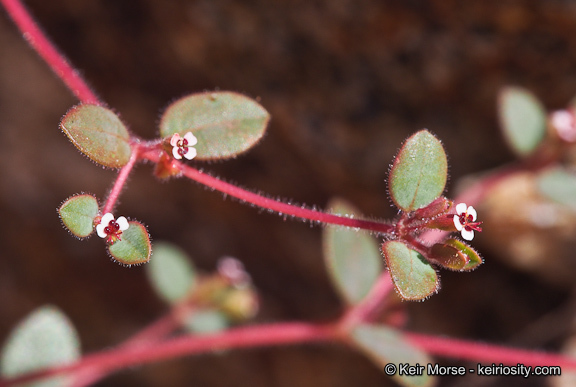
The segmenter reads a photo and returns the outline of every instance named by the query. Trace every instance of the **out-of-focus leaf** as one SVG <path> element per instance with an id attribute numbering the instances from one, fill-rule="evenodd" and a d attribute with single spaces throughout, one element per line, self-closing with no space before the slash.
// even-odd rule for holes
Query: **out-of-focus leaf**
<path id="1" fill-rule="evenodd" d="M 576 174 L 570 172 L 562 168 L 559 167 L 546 170 L 538 175 L 537 183 L 539 191 L 546 197 L 554 201 L 562 204 L 576 210 Z"/>
<path id="2" fill-rule="evenodd" d="M 406 363 L 412 366 L 420 365 L 426 367 L 431 361 L 427 354 L 415 347 L 409 342 L 403 338 L 402 333 L 398 331 L 382 325 L 371 325 L 363 324 L 354 328 L 351 333 L 351 338 L 354 344 L 372 360 L 380 369 L 384 369 L 386 373 L 392 376 L 395 381 L 400 384 L 407 387 L 429 387 L 435 385 L 435 379 L 429 376 L 424 372 L 420 375 L 411 376 L 399 375 L 398 368 L 401 364 Z M 391 375 L 394 367 L 396 371 L 394 375 Z"/>
<path id="3" fill-rule="evenodd" d="M 353 304 L 360 302 L 369 292 L 382 270 L 382 258 L 375 240 L 370 235 L 348 228 L 328 226 L 324 230 L 323 240 L 324 248 L 324 258 L 333 282 L 341 295 L 348 303 Z M 342 200 L 334 200 L 328 205 L 332 213 L 351 216 L 357 216 L 360 212 Z"/>
<path id="4" fill-rule="evenodd" d="M 36 310 L 16 326 L 8 338 L 2 350 L 2 356 L 0 362 L 1 373 L 3 377 L 14 377 L 42 369 L 71 363 L 80 358 L 80 345 L 78 336 L 73 326 L 66 316 L 57 308 L 50 306 L 45 306 Z M 66 385 L 66 378 L 59 376 L 27 384 L 28 387 L 54 387 Z"/>
<path id="5" fill-rule="evenodd" d="M 234 157 L 255 145 L 263 136 L 269 120 L 269 114 L 262 106 L 252 99 L 240 94 L 232 92 L 207 92 L 205 93 L 193 94 L 178 100 L 169 106 L 163 115 L 160 125 L 160 133 L 162 137 L 169 137 L 176 133 L 182 136 L 191 131 L 199 141 L 195 146 L 197 153 L 196 159 L 223 159 Z"/>
<path id="6" fill-rule="evenodd" d="M 147 274 L 150 281 L 159 296 L 169 303 L 173 303 L 180 300 L 188 294 L 194 285 L 195 281 L 195 270 L 190 260 L 187 256 L 184 251 L 169 243 L 155 243 L 151 260 L 146 269 Z"/>
<path id="7" fill-rule="evenodd" d="M 144 225 L 138 222 L 130 221 L 128 229 L 122 232 L 121 236 L 121 240 L 115 242 L 107 248 L 110 254 L 117 262 L 127 265 L 138 264 L 149 262 L 151 253 L 151 244 L 149 235 Z"/>
<path id="8" fill-rule="evenodd" d="M 389 189 L 392 200 L 397 207 L 405 211 L 413 211 L 426 206 L 430 204 L 442 194 L 447 180 L 447 159 L 442 145 L 438 139 L 426 130 L 421 130 L 407 139 L 394 161 L 389 178 Z"/>
<path id="9" fill-rule="evenodd" d="M 83 104 L 72 108 L 67 113 L 62 120 L 60 125 L 65 134 L 69 137 L 70 141 L 82 152 L 95 162 L 108 167 L 119 168 L 128 163 L 131 154 L 130 137 L 126 128 L 117 115 L 109 109 L 98 105 L 87 104 Z"/>
<path id="10" fill-rule="evenodd" d="M 198 334 L 204 334 L 216 332 L 224 330 L 228 327 L 229 323 L 227 317 L 223 312 L 213 309 L 202 309 L 193 311 L 185 320 L 185 325 L 187 329 Z"/>
<path id="11" fill-rule="evenodd" d="M 505 87 L 500 91 L 498 107 L 500 120 L 504 135 L 511 148 L 520 156 L 527 156 L 533 152 L 540 144 L 546 135 L 546 113 L 544 107 L 532 93 L 520 87 Z"/>
<path id="12" fill-rule="evenodd" d="M 438 290 L 439 284 L 438 278 L 435 270 L 425 258 L 418 252 L 409 248 L 405 243 L 398 241 L 387 241 L 382 246 L 382 250 L 395 287 L 401 297 L 406 300 L 423 300 Z"/>
<path id="13" fill-rule="evenodd" d="M 82 238 L 89 236 L 93 232 L 94 228 L 93 222 L 98 213 L 98 204 L 97 200 L 93 195 L 85 194 L 71 196 L 62 204 L 58 210 L 61 219 L 63 223 L 73 235 Z"/>

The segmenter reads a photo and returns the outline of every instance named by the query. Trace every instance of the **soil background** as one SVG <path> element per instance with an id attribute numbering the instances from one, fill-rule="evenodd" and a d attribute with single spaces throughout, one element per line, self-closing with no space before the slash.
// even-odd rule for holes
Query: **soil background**
<path id="1" fill-rule="evenodd" d="M 561 108 L 576 94 L 576 3 L 568 1 L 347 1 L 113 0 L 28 0 L 26 4 L 47 33 L 108 105 L 117 111 L 133 132 L 144 138 L 155 138 L 159 116 L 170 101 L 190 93 L 211 90 L 233 90 L 257 99 L 272 115 L 267 135 L 256 148 L 232 161 L 194 164 L 226 180 L 282 199 L 324 208 L 331 197 L 341 197 L 355 204 L 365 215 L 391 219 L 397 212 L 388 199 L 386 181 L 389 165 L 405 137 L 426 127 L 442 139 L 450 162 L 449 198 L 463 176 L 487 171 L 515 160 L 501 136 L 497 119 L 497 95 L 502 86 L 524 86 L 537 95 L 549 110 Z M 64 231 L 55 210 L 66 197 L 79 192 L 91 192 L 104 200 L 117 172 L 102 169 L 77 152 L 57 126 L 62 115 L 78 102 L 26 43 L 4 12 L 0 14 L 0 341 L 4 341 L 13 326 L 35 308 L 45 304 L 55 304 L 69 316 L 79 331 L 84 353 L 113 347 L 167 311 L 147 282 L 143 267 L 124 268 L 110 260 L 99 237 L 80 242 Z M 156 181 L 150 165 L 140 165 L 131 178 L 117 211 L 147 224 L 154 241 L 171 241 L 189 252 L 199 270 L 213 271 L 218 258 L 230 254 L 245 263 L 261 295 L 261 310 L 256 322 L 293 321 L 328 321 L 341 315 L 342 308 L 322 262 L 321 227 L 279 217 L 239 203 L 186 180 Z M 402 303 L 408 310 L 407 330 L 521 347 L 558 351 L 569 335 L 573 311 L 571 288 L 513 268 L 481 234 L 474 242 L 486 263 L 473 273 L 442 272 L 442 290 L 424 303 Z M 395 384 L 361 355 L 339 345 L 312 345 L 236 351 L 177 359 L 117 373 L 100 382 L 99 386 L 384 386 Z M 521 378 L 440 378 L 440 386 L 547 386 L 546 378 Z M 466 364 L 447 359 L 434 359 L 443 365 Z"/>

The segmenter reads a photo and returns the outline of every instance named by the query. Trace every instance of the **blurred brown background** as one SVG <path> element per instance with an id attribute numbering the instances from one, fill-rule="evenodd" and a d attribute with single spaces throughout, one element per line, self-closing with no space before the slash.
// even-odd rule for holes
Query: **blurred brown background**
<path id="1" fill-rule="evenodd" d="M 397 213 L 388 200 L 385 180 L 391 160 L 404 138 L 424 126 L 442 138 L 450 160 L 449 196 L 460 177 L 494 168 L 513 160 L 500 135 L 496 117 L 496 96 L 500 87 L 511 84 L 523 86 L 537 94 L 549 109 L 561 107 L 576 94 L 576 2 L 564 1 L 355 1 L 103 0 L 32 0 L 25 2 L 42 27 L 100 95 L 140 137 L 154 138 L 159 115 L 169 101 L 194 91 L 234 90 L 255 98 L 273 115 L 268 134 L 258 147 L 235 160 L 211 164 L 193 163 L 227 180 L 276 197 L 322 207 L 335 195 L 355 203 L 366 215 L 391 218 Z M 55 210 L 63 200 L 76 192 L 92 192 L 103 200 L 117 173 L 99 168 L 76 151 L 57 127 L 61 116 L 77 101 L 26 43 L 4 12 L 0 14 L 0 339 L 3 343 L 13 325 L 35 308 L 46 303 L 58 305 L 78 328 L 85 353 L 112 347 L 165 312 L 167 307 L 153 294 L 141 267 L 127 269 L 109 260 L 99 237 L 80 242 L 63 230 Z M 341 306 L 326 274 L 321 256 L 321 228 L 280 218 L 239 203 L 183 179 L 159 184 L 148 164 L 137 167 L 116 211 L 146 223 L 154 240 L 172 241 L 186 250 L 201 270 L 212 271 L 219 256 L 232 255 L 244 262 L 263 298 L 259 322 L 288 320 L 327 321 L 341 314 Z M 481 235 L 473 243 L 485 257 L 485 264 L 472 274 L 442 272 L 442 291 L 424 303 L 407 303 L 410 330 L 525 347 L 559 351 L 571 321 L 570 288 L 516 270 L 488 254 Z M 242 351 L 185 358 L 121 372 L 99 383 L 103 386 L 385 386 L 393 383 L 364 357 L 336 345 L 310 345 Z M 441 385 L 541 386 L 546 379 L 496 378 L 441 379 Z M 442 365 L 459 364 L 451 360 L 437 359 Z"/>

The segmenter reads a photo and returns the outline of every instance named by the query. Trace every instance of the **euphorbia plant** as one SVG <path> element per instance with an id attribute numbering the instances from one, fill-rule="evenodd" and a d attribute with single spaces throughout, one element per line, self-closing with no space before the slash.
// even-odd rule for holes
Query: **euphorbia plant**
<path id="1" fill-rule="evenodd" d="M 61 127 L 78 149 L 95 162 L 107 167 L 121 167 L 129 171 L 135 160 L 145 159 L 157 162 L 156 175 L 162 177 L 185 175 L 192 178 L 193 168 L 181 163 L 187 160 L 199 160 L 228 159 L 246 151 L 256 144 L 264 134 L 269 118 L 265 109 L 250 98 L 232 92 L 211 92 L 191 95 L 178 100 L 167 108 L 160 121 L 160 139 L 145 142 L 130 134 L 126 127 L 112 111 L 99 105 L 83 104 L 71 109 L 62 120 Z M 422 130 L 407 139 L 394 160 L 389 176 L 389 191 L 391 199 L 401 212 L 397 220 L 383 222 L 357 223 L 359 227 L 378 232 L 383 241 L 382 250 L 395 286 L 400 296 L 406 300 L 422 300 L 438 290 L 439 284 L 435 266 L 462 271 L 475 269 L 482 260 L 471 247 L 456 239 L 446 239 L 430 246 L 419 240 L 418 235 L 428 229 L 439 228 L 446 231 L 460 231 L 465 240 L 473 240 L 473 230 L 481 231 L 475 210 L 461 202 L 454 207 L 452 201 L 441 196 L 445 189 L 447 178 L 447 159 L 441 142 L 427 130 Z M 110 212 L 117 197 L 114 190 L 121 190 L 123 186 L 115 186 L 102 211 L 94 213 L 96 198 L 78 194 L 65 202 L 60 211 L 63 222 L 74 235 L 84 237 L 92 223 L 101 237 L 106 238 L 108 249 L 113 258 L 124 264 L 137 264 L 149 261 L 151 248 L 145 229 L 140 223 L 132 222 L 130 226 L 123 216 L 116 221 Z M 248 192 L 233 186 L 227 186 L 230 195 L 265 208 L 270 208 L 260 195 L 247 196 Z M 342 217 L 333 215 L 323 222 L 346 225 Z M 306 216 L 316 221 L 323 214 L 311 210 Z M 299 216 L 289 204 L 282 213 Z M 69 211 L 72 205 L 76 211 Z"/>
<path id="2" fill-rule="evenodd" d="M 574 361 L 556 356 L 456 341 L 408 333 L 397 328 L 401 325 L 388 309 L 393 286 L 403 300 L 423 300 L 439 290 L 438 268 L 460 271 L 474 270 L 483 261 L 468 243 L 483 228 L 467 191 L 464 200 L 444 198 L 448 165 L 444 149 L 440 141 L 427 130 L 418 131 L 406 140 L 393 161 L 388 180 L 389 198 L 399 211 L 397 218 L 386 221 L 365 220 L 347 203 L 335 199 L 325 213 L 290 204 L 248 191 L 213 177 L 195 167 L 201 160 L 222 160 L 236 157 L 258 143 L 264 134 L 269 118 L 265 108 L 251 98 L 232 92 L 208 92 L 190 95 L 173 102 L 162 114 L 157 139 L 145 141 L 130 131 L 122 120 L 95 95 L 42 35 L 17 0 L 1 1 L 37 50 L 56 71 L 81 102 L 65 114 L 60 126 L 75 146 L 98 165 L 119 170 L 116 181 L 105 201 L 86 193 L 78 193 L 65 200 L 58 210 L 63 223 L 75 237 L 85 238 L 95 233 L 102 238 L 110 255 L 125 266 L 149 262 L 151 281 L 171 308 L 169 314 L 112 351 L 79 358 L 78 339 L 68 320 L 53 308 L 42 309 L 30 317 L 9 340 L 3 354 L 2 369 L 5 377 L 15 377 L 45 366 L 52 369 L 10 380 L 6 384 L 69 372 L 78 377 L 77 384 L 90 383 L 117 369 L 176 356 L 226 349 L 316 341 L 336 341 L 360 350 L 382 367 L 389 363 L 430 363 L 428 354 L 511 364 L 521 361 L 530 364 L 575 366 Z M 215 274 L 196 275 L 187 255 L 170 245 L 152 246 L 146 227 L 117 210 L 117 201 L 134 166 L 143 160 L 155 163 L 155 176 L 163 179 L 185 177 L 259 207 L 294 217 L 342 227 L 327 227 L 324 234 L 326 265 L 346 307 L 341 317 L 327 324 L 295 322 L 234 328 L 204 336 L 186 334 L 170 338 L 179 328 L 188 326 L 197 331 L 225 328 L 236 320 L 249 319 L 256 313 L 258 301 L 248 275 L 236 260 L 224 260 Z M 532 157 L 544 138 L 540 113 L 529 138 L 518 134 L 522 127 L 513 112 L 518 106 L 532 103 L 525 95 L 508 92 L 504 103 L 512 106 L 502 115 L 510 133 L 509 138 L 523 157 Z M 23 350 L 54 332 L 63 355 L 54 357 L 42 352 L 38 362 L 22 354 Z M 397 382 L 407 385 L 431 385 L 434 380 L 426 375 L 395 375 Z M 556 117 L 559 127 L 569 126 L 566 119 Z M 374 236 L 358 233 L 352 229 L 369 230 Z M 388 273 L 381 273 L 384 259 Z"/>

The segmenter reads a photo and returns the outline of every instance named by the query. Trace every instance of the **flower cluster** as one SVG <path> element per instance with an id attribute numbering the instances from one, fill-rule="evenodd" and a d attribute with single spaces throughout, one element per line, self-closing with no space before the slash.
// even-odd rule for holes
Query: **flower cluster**
<path id="1" fill-rule="evenodd" d="M 122 216 L 115 220 L 113 214 L 107 213 L 102 216 L 100 223 L 96 226 L 96 230 L 99 237 L 105 238 L 108 243 L 111 243 L 121 239 L 121 233 L 129 228 L 129 224 L 126 218 Z"/>
<path id="2" fill-rule="evenodd" d="M 172 153 L 175 159 L 181 159 L 184 157 L 189 160 L 193 159 L 197 155 L 197 151 L 193 146 L 197 144 L 197 139 L 191 132 L 187 132 L 182 138 L 177 132 L 171 137 L 170 144 L 173 148 Z"/>

